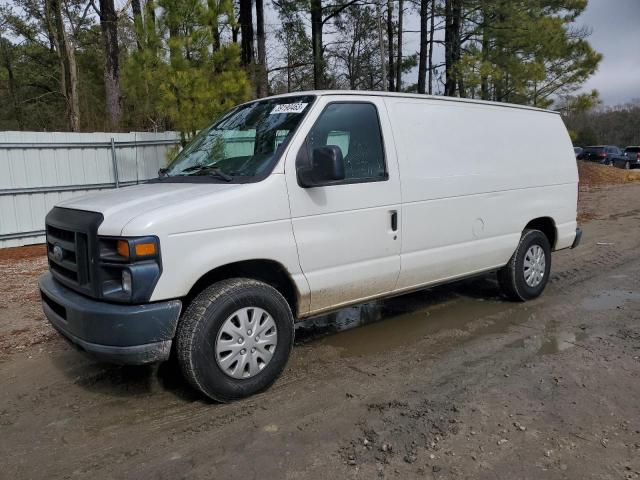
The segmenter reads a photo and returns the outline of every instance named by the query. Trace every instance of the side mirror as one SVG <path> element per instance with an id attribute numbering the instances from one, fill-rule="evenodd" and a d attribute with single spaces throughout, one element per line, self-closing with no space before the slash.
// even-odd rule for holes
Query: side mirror
<path id="1" fill-rule="evenodd" d="M 313 149 L 310 162 L 308 161 L 306 153 L 306 147 L 303 146 L 304 155 L 299 154 L 296 163 L 296 169 L 299 182 L 302 187 L 307 188 L 330 184 L 337 181 L 344 180 L 345 176 L 345 167 L 341 149 L 338 146 L 331 145 L 318 147 Z"/>

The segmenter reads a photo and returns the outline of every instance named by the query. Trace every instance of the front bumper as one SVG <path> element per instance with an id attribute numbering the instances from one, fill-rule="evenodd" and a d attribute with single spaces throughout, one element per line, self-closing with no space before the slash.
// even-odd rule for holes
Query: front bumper
<path id="1" fill-rule="evenodd" d="M 50 323 L 64 336 L 82 349 L 105 361 L 121 364 L 142 364 L 168 360 L 172 343 L 182 306 L 180 300 L 174 300 L 137 305 L 114 304 L 91 299 L 79 294 L 56 281 L 49 272 L 39 278 L 43 310 Z"/>

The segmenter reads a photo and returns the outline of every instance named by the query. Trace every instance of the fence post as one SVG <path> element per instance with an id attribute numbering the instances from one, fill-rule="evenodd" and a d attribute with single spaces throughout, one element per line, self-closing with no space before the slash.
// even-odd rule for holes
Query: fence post
<path id="1" fill-rule="evenodd" d="M 111 151 L 113 170 L 115 185 L 116 188 L 119 188 L 119 176 L 117 162 L 114 139 L 112 136 L 111 141 Z"/>

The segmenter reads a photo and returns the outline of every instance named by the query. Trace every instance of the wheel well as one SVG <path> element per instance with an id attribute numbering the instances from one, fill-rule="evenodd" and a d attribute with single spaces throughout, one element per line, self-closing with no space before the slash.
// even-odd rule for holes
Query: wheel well
<path id="1" fill-rule="evenodd" d="M 535 229 L 540 231 L 545 234 L 549 242 L 550 246 L 552 250 L 554 249 L 557 235 L 556 230 L 555 223 L 552 218 L 548 217 L 541 217 L 530 221 L 525 227 L 525 229 Z"/>
<path id="2" fill-rule="evenodd" d="M 249 278 L 266 283 L 276 289 L 284 296 L 288 303 L 295 318 L 297 313 L 298 301 L 298 293 L 294 283 L 285 267 L 275 261 L 263 259 L 257 259 L 237 262 L 218 267 L 204 274 L 193 286 L 185 298 L 186 305 L 204 289 L 215 282 L 227 279 L 240 277 L 245 278 Z"/>

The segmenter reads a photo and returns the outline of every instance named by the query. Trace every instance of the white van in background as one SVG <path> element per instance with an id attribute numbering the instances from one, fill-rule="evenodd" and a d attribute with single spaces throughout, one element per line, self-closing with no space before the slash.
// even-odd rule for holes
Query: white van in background
<path id="1" fill-rule="evenodd" d="M 506 296 L 521 301 L 540 296 L 550 276 L 551 251 L 576 246 L 581 236 L 576 226 L 577 170 L 570 138 L 558 113 L 526 107 L 452 98 L 372 92 L 320 91 L 276 96 L 241 105 L 201 132 L 156 179 L 140 185 L 67 200 L 54 208 L 46 218 L 49 270 L 40 280 L 44 312 L 54 326 L 72 342 L 102 358 L 119 363 L 143 363 L 167 360 L 173 348 L 188 381 L 207 396 L 222 401 L 237 399 L 268 388 L 283 370 L 293 344 L 294 320 L 377 298 L 390 296 L 494 270 Z"/>

